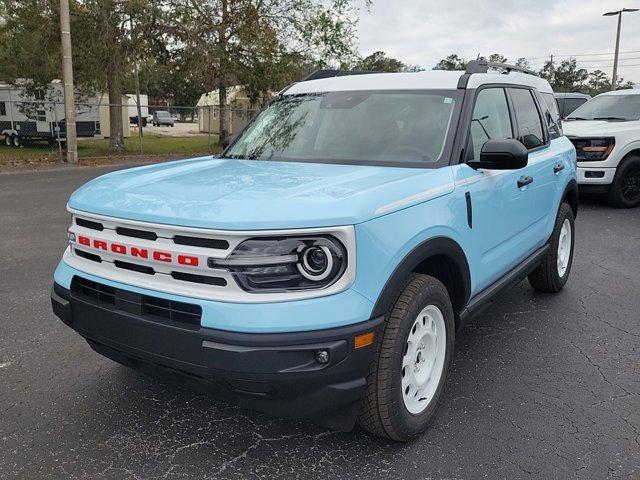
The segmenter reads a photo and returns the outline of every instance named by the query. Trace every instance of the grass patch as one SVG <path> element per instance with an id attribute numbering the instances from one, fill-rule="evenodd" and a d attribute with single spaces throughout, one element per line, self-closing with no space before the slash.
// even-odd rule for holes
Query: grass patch
<path id="1" fill-rule="evenodd" d="M 196 156 L 202 154 L 216 153 L 220 151 L 217 135 L 211 135 L 211 139 L 206 135 L 194 135 L 181 137 L 161 136 L 146 133 L 140 146 L 140 139 L 135 135 L 125 138 L 125 151 L 118 154 L 109 150 L 109 139 L 78 139 L 78 158 L 83 159 L 113 158 L 126 157 L 164 155 L 177 156 L 175 155 Z M 25 163 L 55 163 L 60 159 L 57 145 L 50 147 L 43 143 L 20 147 L 6 147 L 3 142 L 0 146 L 0 165 L 13 165 Z"/>

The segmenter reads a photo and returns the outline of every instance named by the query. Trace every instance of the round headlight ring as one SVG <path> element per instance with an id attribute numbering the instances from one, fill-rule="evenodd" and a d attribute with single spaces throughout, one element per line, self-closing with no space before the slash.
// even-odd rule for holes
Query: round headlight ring
<path id="1" fill-rule="evenodd" d="M 300 254 L 300 260 L 297 264 L 298 270 L 306 279 L 319 282 L 324 280 L 333 272 L 334 259 L 331 251 L 327 246 L 321 245 L 314 245 L 303 248 Z M 312 259 L 310 262 L 310 255 L 316 254 L 318 251 L 323 253 L 326 264 L 321 268 L 314 267 L 312 264 Z"/>

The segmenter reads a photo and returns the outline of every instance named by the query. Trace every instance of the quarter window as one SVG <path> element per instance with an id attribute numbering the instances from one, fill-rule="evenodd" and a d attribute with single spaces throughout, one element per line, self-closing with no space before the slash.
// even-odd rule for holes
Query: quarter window
<path id="1" fill-rule="evenodd" d="M 6 114 L 6 106 L 5 102 L 0 102 L 0 116 L 5 116 Z"/>
<path id="2" fill-rule="evenodd" d="M 518 126 L 518 140 L 528 149 L 533 149 L 544 145 L 544 134 L 540 116 L 531 91 L 527 89 L 517 88 L 512 88 L 510 91 Z"/>
<path id="3" fill-rule="evenodd" d="M 543 114 L 547 122 L 549 131 L 550 139 L 558 138 L 562 135 L 561 130 L 561 124 L 560 117 L 556 101 L 553 94 L 549 93 L 540 93 L 544 102 L 542 105 Z"/>
<path id="4" fill-rule="evenodd" d="M 469 140 L 467 152 L 467 160 L 479 160 L 481 149 L 485 142 L 490 139 L 506 139 L 513 138 L 513 134 L 508 105 L 504 89 L 500 88 L 488 88 L 480 91 L 477 96 L 472 118 L 471 122 Z"/>

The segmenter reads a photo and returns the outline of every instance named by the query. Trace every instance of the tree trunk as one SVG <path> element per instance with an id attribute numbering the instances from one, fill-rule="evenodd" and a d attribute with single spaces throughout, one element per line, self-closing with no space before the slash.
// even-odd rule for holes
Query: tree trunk
<path id="1" fill-rule="evenodd" d="M 219 88 L 219 95 L 220 117 L 219 139 L 219 143 L 222 144 L 229 134 L 229 113 L 227 109 L 227 90 L 225 85 L 221 85 Z"/>
<path id="2" fill-rule="evenodd" d="M 114 4 L 113 0 L 103 0 L 100 4 L 100 20 L 104 38 L 105 45 L 109 46 L 106 55 L 105 61 L 106 65 L 107 87 L 109 98 L 109 110 L 110 150 L 118 152 L 124 150 L 122 112 L 122 65 L 120 48 L 118 27 L 114 13 Z"/>
<path id="3" fill-rule="evenodd" d="M 227 109 L 227 90 L 226 81 L 228 76 L 226 70 L 228 66 L 227 58 L 228 54 L 227 49 L 227 39 L 228 19 L 229 13 L 227 0 L 221 0 L 221 20 L 218 35 L 218 41 L 220 49 L 220 66 L 219 99 L 220 117 L 219 128 L 219 144 L 222 144 L 229 135 L 229 113 Z"/>
<path id="4" fill-rule="evenodd" d="M 122 112 L 123 112 L 122 101 L 121 83 L 119 73 L 109 68 L 107 81 L 110 106 L 109 107 L 110 142 L 109 150 L 118 151 L 124 151 L 123 131 Z M 111 61 L 108 66 L 111 67 Z"/>

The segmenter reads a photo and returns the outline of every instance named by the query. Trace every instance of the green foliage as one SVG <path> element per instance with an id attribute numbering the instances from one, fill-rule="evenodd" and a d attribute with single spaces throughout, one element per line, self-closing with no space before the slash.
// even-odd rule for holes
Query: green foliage
<path id="1" fill-rule="evenodd" d="M 377 51 L 366 57 L 360 59 L 353 65 L 353 69 L 369 71 L 392 72 L 399 72 L 406 71 L 408 67 L 404 63 L 399 60 L 386 56 L 385 52 L 381 51 Z"/>
<path id="2" fill-rule="evenodd" d="M 465 70 L 467 63 L 467 61 L 461 58 L 456 54 L 452 54 L 441 60 L 433 67 L 433 70 Z"/>

